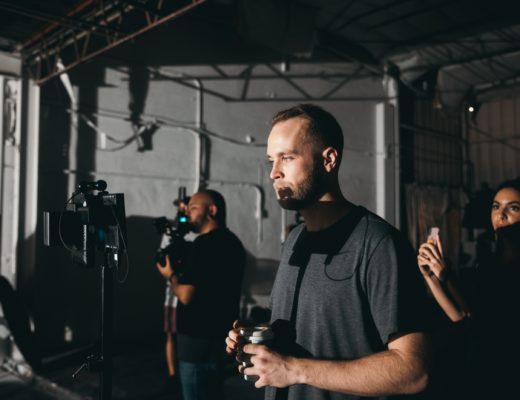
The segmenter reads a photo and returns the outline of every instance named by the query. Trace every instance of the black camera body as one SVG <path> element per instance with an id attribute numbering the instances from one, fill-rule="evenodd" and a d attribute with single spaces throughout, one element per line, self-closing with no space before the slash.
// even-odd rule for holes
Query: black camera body
<path id="1" fill-rule="evenodd" d="M 176 273 L 181 273 L 180 266 L 186 257 L 190 243 L 185 240 L 185 236 L 191 229 L 187 216 L 183 212 L 179 211 L 176 218 L 175 223 L 171 223 L 166 217 L 162 217 L 154 219 L 154 224 L 158 233 L 167 235 L 169 238 L 169 245 L 156 249 L 155 261 L 164 266 L 166 262 L 164 258 L 168 255 L 173 267 L 177 269 Z"/>
<path id="2" fill-rule="evenodd" d="M 89 267 L 95 267 L 96 252 L 105 252 L 120 253 L 127 250 L 126 220 L 124 198 L 122 193 L 109 193 L 103 190 L 96 194 L 89 192 L 87 187 L 84 192 L 80 192 L 73 195 L 72 202 L 67 204 L 64 211 L 43 211 L 44 246 L 58 246 L 62 245 L 72 252 L 72 258 L 74 263 Z"/>
<path id="3" fill-rule="evenodd" d="M 156 250 L 155 261 L 164 267 L 166 264 L 166 256 L 168 256 L 175 274 L 182 275 L 182 265 L 188 253 L 191 243 L 185 240 L 186 234 L 192 230 L 192 226 L 189 222 L 187 215 L 184 211 L 189 203 L 190 197 L 186 195 L 186 187 L 180 186 L 178 193 L 178 198 L 173 201 L 173 205 L 177 207 L 177 214 L 173 223 L 169 221 L 166 217 L 160 217 L 153 220 L 155 226 L 158 233 L 169 237 L 169 244 Z"/>

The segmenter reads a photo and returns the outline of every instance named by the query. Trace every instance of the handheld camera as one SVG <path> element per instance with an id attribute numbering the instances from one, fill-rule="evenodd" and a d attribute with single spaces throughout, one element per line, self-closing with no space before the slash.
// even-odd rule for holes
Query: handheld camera
<path id="1" fill-rule="evenodd" d="M 169 245 L 156 249 L 155 261 L 164 266 L 166 261 L 164 260 L 167 254 L 174 265 L 181 264 L 187 253 L 189 244 L 185 239 L 186 234 L 191 231 L 191 226 L 185 211 L 185 207 L 189 201 L 189 197 L 185 195 L 186 187 L 180 187 L 178 197 L 173 203 L 177 208 L 177 214 L 175 219 L 172 224 L 166 217 L 160 217 L 153 220 L 157 233 L 167 235 L 169 239 Z"/>

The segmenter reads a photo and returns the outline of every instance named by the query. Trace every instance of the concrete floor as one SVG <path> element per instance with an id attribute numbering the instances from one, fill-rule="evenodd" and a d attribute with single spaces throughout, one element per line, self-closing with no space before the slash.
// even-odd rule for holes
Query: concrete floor
<path id="1" fill-rule="evenodd" d="M 99 373 L 84 371 L 74 379 L 71 376 L 81 363 L 81 359 L 71 359 L 66 363 L 59 366 L 45 369 L 37 375 L 30 377 L 23 377 L 11 368 L 0 367 L 0 399 L 4 400 L 94 400 L 101 399 L 99 392 Z M 183 398 L 180 394 L 165 391 L 165 365 L 162 345 L 121 352 L 113 357 L 113 375 L 112 400 L 174 400 Z M 255 389 L 252 383 L 243 380 L 230 363 L 229 374 L 224 383 L 225 400 L 258 400 L 263 399 L 263 390 Z"/>

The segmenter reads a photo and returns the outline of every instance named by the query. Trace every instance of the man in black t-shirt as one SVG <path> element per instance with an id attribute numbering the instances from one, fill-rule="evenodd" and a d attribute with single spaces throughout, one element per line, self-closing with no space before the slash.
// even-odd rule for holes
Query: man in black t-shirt
<path id="1" fill-rule="evenodd" d="M 184 400 L 197 400 L 216 399 L 221 391 L 219 379 L 219 365 L 223 355 L 222 343 L 232 322 L 238 317 L 240 297 L 245 257 L 245 252 L 241 242 L 226 226 L 226 212 L 225 201 L 221 194 L 213 190 L 201 190 L 193 195 L 189 201 L 186 213 L 192 226 L 200 234 L 193 242 L 190 252 L 183 263 L 183 273 L 180 277 L 176 275 L 168 258 L 165 266 L 156 265 L 160 272 L 170 283 L 172 290 L 179 300 L 177 308 L 177 331 L 179 368 Z"/>

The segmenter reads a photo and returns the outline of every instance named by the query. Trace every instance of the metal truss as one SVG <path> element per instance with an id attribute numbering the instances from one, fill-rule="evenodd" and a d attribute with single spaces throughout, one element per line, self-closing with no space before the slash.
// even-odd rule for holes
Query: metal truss
<path id="1" fill-rule="evenodd" d="M 373 71 L 367 69 L 360 65 L 354 65 L 350 68 L 342 68 L 335 71 L 293 72 L 287 72 L 271 63 L 256 63 L 245 66 L 241 71 L 232 73 L 226 71 L 218 65 L 212 64 L 206 73 L 200 73 L 195 76 L 173 73 L 165 69 L 149 67 L 150 79 L 156 81 L 171 81 L 183 86 L 202 91 L 205 94 L 213 96 L 227 102 L 294 102 L 317 101 L 384 101 L 386 97 L 364 95 L 360 93 L 351 95 L 337 94 L 342 88 L 354 80 L 378 77 Z M 259 81 L 278 81 L 285 82 L 287 88 L 292 89 L 294 94 L 288 96 L 275 93 L 267 93 L 263 96 L 254 95 L 250 94 L 250 85 Z M 208 83 L 217 81 L 241 82 L 241 89 L 234 95 L 216 89 L 214 84 L 206 85 Z M 313 95 L 312 84 L 318 80 L 328 82 L 331 87 L 323 93 Z M 123 67 L 120 72 L 127 72 Z M 263 72 L 256 72 L 257 68 Z"/>
<path id="2" fill-rule="evenodd" d="M 19 50 L 22 55 L 25 67 L 30 77 L 39 85 L 73 68 L 162 24 L 179 17 L 205 2 L 207 0 L 85 0 L 64 16 L 32 36 L 20 46 Z"/>

